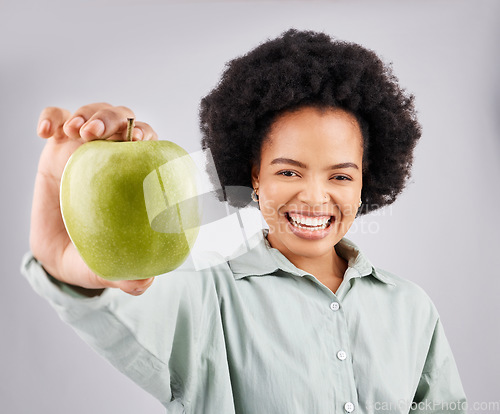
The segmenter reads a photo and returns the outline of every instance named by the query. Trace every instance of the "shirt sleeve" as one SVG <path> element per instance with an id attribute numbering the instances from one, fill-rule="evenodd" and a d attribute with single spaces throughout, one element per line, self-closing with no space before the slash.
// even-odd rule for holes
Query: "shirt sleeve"
<path id="1" fill-rule="evenodd" d="M 441 322 L 438 317 L 435 326 L 426 360 L 413 401 L 410 412 L 415 413 L 427 413 L 446 414 L 451 413 L 455 414 L 467 412 L 467 403 L 466 398 L 455 361 Z"/>
<path id="2" fill-rule="evenodd" d="M 199 333 L 199 315 L 201 311 L 198 301 L 192 299 L 195 293 L 183 280 L 187 278 L 164 275 L 156 278 L 153 284 L 143 295 L 136 297 L 127 294 L 117 289 L 107 289 L 99 296 L 89 298 L 79 294 L 63 283 L 55 284 L 30 252 L 23 257 L 21 271 L 38 294 L 48 300 L 61 319 L 70 325 L 83 340 L 118 369 L 155 397 L 172 412 L 182 412 L 182 401 L 184 385 L 196 368 L 196 346 Z"/>

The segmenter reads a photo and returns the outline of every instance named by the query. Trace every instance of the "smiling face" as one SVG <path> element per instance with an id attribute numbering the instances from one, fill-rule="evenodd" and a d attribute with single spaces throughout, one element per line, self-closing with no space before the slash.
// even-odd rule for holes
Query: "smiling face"
<path id="1" fill-rule="evenodd" d="M 331 108 L 323 110 L 311 107 L 305 107 L 295 111 L 284 113 L 273 123 L 261 150 L 260 165 L 253 168 L 252 173 L 253 186 L 257 191 L 261 212 L 269 227 L 268 240 L 273 247 L 278 249 L 293 263 L 295 259 L 306 257 L 315 258 L 334 254 L 334 247 L 346 233 L 354 221 L 360 201 L 362 185 L 362 161 L 363 155 L 362 134 L 357 121 L 354 116 L 343 110 Z"/>

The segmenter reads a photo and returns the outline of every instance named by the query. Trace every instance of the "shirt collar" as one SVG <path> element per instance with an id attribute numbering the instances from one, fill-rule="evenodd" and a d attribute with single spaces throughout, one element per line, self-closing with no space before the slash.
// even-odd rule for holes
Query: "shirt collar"
<path id="1" fill-rule="evenodd" d="M 248 251 L 231 260 L 227 261 L 236 279 L 239 279 L 251 276 L 258 276 L 269 275 L 281 270 L 296 276 L 303 276 L 308 274 L 308 273 L 296 267 L 278 250 L 270 246 L 266 238 L 268 230 L 264 228 L 263 232 L 259 232 L 248 240 Z M 338 254 L 348 261 L 348 270 L 349 278 L 356 277 L 362 277 L 371 275 L 382 282 L 391 285 L 395 285 L 394 281 L 384 274 L 378 272 L 368 259 L 353 242 L 343 237 L 335 247 Z"/>

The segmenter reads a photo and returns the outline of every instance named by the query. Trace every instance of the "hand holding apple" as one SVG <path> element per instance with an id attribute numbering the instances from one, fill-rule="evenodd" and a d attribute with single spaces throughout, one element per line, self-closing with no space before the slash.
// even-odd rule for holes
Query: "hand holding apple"
<path id="1" fill-rule="evenodd" d="M 47 141 L 40 157 L 35 184 L 31 219 L 30 246 L 34 255 L 51 275 L 63 282 L 95 291 L 94 295 L 105 287 L 117 287 L 128 293 L 135 295 L 142 293 L 151 285 L 153 278 L 134 281 L 109 281 L 101 278 L 91 271 L 81 258 L 71 241 L 64 226 L 60 210 L 59 195 L 60 183 L 63 170 L 71 154 L 85 142 L 96 140 L 113 140 L 117 141 L 126 139 L 127 125 L 126 118 L 136 116 L 130 109 L 123 107 L 116 107 L 103 103 L 85 105 L 72 114 L 67 110 L 55 107 L 45 108 L 41 113 L 38 126 L 38 134 Z M 132 134 L 134 141 L 142 140 L 147 141 L 157 139 L 156 133 L 147 123 L 137 122 Z"/>
<path id="2" fill-rule="evenodd" d="M 169 141 L 129 142 L 101 141 L 85 143 L 71 156 L 65 168 L 61 183 L 61 209 L 65 225 L 71 240 L 90 269 L 103 278 L 110 280 L 142 279 L 168 272 L 178 267 L 186 259 L 198 233 L 200 219 L 197 200 L 196 167 L 188 154 L 179 146 Z M 134 118 L 130 118 L 130 132 Z"/>

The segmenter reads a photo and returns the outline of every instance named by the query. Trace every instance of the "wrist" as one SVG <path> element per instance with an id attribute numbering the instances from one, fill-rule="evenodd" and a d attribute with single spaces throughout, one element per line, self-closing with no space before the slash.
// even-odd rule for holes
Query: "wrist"
<path id="1" fill-rule="evenodd" d="M 69 290 L 69 293 L 75 293 L 81 296 L 89 297 L 93 297 L 100 296 L 104 292 L 105 288 L 99 289 L 89 289 L 67 283 L 60 280 L 47 271 L 47 269 L 39 262 L 42 268 L 45 272 L 49 280 L 55 285 L 62 290 L 67 291 Z"/>

